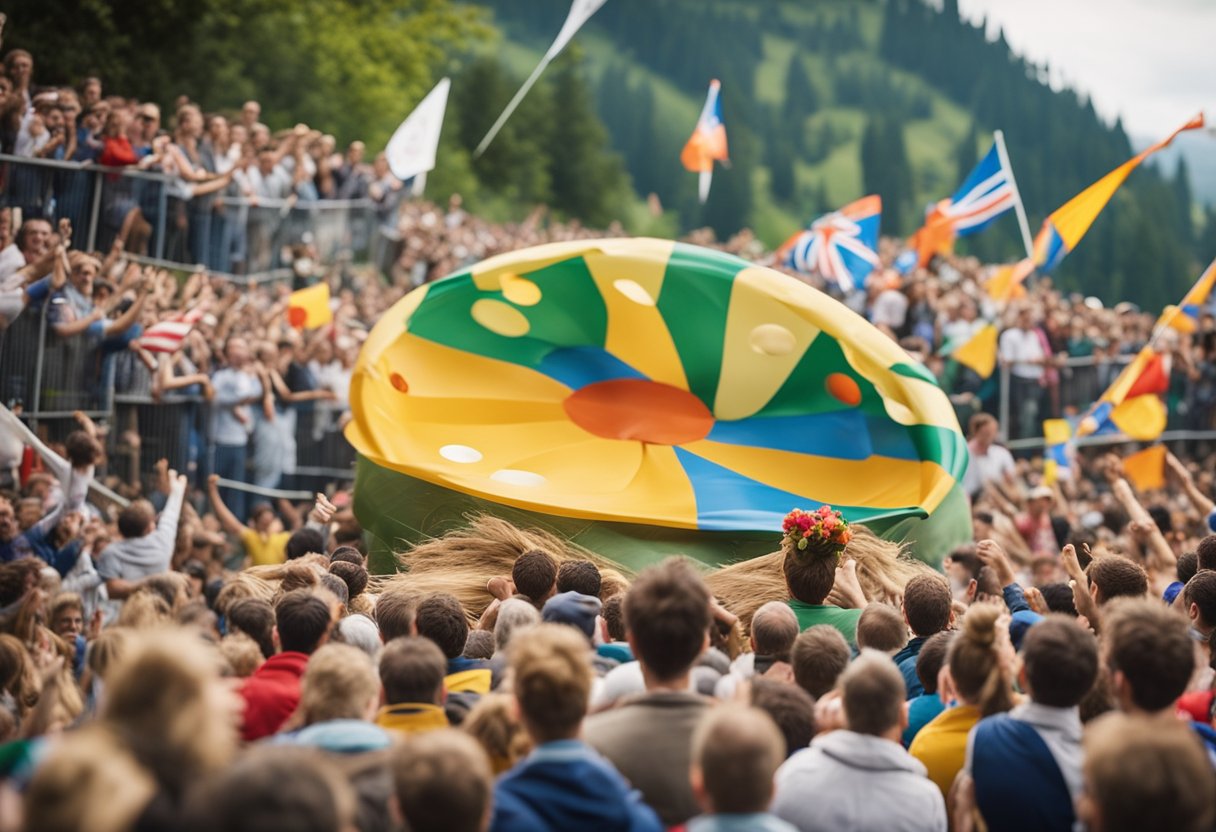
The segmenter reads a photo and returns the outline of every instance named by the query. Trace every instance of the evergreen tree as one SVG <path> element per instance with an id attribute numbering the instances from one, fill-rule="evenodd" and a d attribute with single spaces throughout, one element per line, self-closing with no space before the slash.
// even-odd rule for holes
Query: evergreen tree
<path id="1" fill-rule="evenodd" d="M 781 202 L 787 202 L 794 196 L 796 184 L 793 149 L 785 139 L 770 140 L 770 147 L 774 148 L 770 156 L 769 166 L 770 176 L 770 190 L 774 198 Z"/>
<path id="2" fill-rule="evenodd" d="M 785 95 L 784 99 L 786 115 L 795 126 L 794 132 L 801 132 L 800 125 L 806 116 L 814 114 L 820 107 L 818 92 L 799 53 L 795 51 L 790 60 L 786 74 Z"/>
<path id="3" fill-rule="evenodd" d="M 972 121 L 970 128 L 961 141 L 956 149 L 955 155 L 956 167 L 956 180 L 960 185 L 974 168 L 979 161 L 977 147 L 978 140 L 976 124 Z"/>
<path id="4" fill-rule="evenodd" d="M 910 231 L 910 210 L 913 197 L 912 179 L 901 124 L 882 116 L 873 116 L 868 123 L 862 137 L 860 152 L 865 193 L 879 193 L 883 202 L 883 228 L 889 234 L 904 234 Z"/>
<path id="5" fill-rule="evenodd" d="M 1216 259 L 1216 206 L 1208 206 L 1205 212 L 1205 223 L 1198 241 L 1198 251 L 1201 263 L 1206 265 Z"/>
<path id="6" fill-rule="evenodd" d="M 618 156 L 609 151 L 606 131 L 591 109 L 589 92 L 582 76 L 577 49 L 572 49 L 553 63 L 552 122 L 546 136 L 543 155 L 548 159 L 553 208 L 565 214 L 582 219 L 587 224 L 603 227 L 620 218 L 625 206 L 629 185 Z"/>
<path id="7" fill-rule="evenodd" d="M 1193 243 L 1195 238 L 1193 216 L 1193 197 L 1189 177 L 1189 172 L 1185 157 L 1180 154 L 1172 183 L 1172 188 L 1178 219 L 1178 234 L 1189 248 Z"/>

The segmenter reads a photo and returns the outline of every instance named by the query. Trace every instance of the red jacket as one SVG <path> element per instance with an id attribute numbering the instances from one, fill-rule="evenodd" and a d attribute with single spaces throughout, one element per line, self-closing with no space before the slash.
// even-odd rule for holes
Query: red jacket
<path id="1" fill-rule="evenodd" d="M 300 698 L 300 681 L 309 659 L 307 654 L 289 651 L 278 654 L 265 661 L 244 683 L 240 692 L 246 702 L 241 737 L 248 742 L 275 734 L 296 709 Z"/>

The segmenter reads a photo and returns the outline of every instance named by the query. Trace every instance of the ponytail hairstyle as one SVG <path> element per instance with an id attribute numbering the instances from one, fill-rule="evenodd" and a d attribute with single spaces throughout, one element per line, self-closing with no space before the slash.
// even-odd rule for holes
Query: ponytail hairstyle
<path id="1" fill-rule="evenodd" d="M 783 571 L 791 596 L 801 602 L 813 605 L 823 604 L 834 584 L 836 569 L 840 562 L 841 554 L 853 536 L 848 523 L 839 512 L 826 505 L 810 513 L 795 508 L 784 518 L 782 544 L 784 554 Z"/>
<path id="2" fill-rule="evenodd" d="M 979 604 L 971 607 L 962 620 L 962 631 L 951 641 L 946 660 L 956 690 L 964 702 L 978 707 L 983 717 L 1010 710 L 1013 706 L 1011 686 L 1000 656 L 1001 644 L 997 624 L 1002 611 L 993 605 Z"/>

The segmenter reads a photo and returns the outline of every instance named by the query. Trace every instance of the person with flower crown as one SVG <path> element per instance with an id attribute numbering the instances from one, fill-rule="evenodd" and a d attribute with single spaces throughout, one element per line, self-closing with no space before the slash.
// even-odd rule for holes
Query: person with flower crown
<path id="1" fill-rule="evenodd" d="M 840 511 L 823 504 L 814 511 L 793 510 L 784 518 L 782 548 L 784 553 L 783 570 L 790 597 L 788 603 L 795 613 L 802 631 L 819 624 L 828 624 L 841 632 L 853 647 L 856 643 L 856 630 L 861 608 L 847 609 L 826 602 L 835 584 L 842 553 L 852 537 L 852 531 Z"/>

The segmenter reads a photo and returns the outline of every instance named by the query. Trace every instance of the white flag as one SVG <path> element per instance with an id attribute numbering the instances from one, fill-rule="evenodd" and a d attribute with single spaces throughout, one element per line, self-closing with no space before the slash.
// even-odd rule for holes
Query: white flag
<path id="1" fill-rule="evenodd" d="M 489 145 L 547 66 L 563 49 L 587 20 L 604 4 L 607 0 L 573 0 L 572 6 L 562 27 L 554 41 L 534 70 L 509 103 L 474 151 L 474 158 L 479 157 Z"/>
<path id="2" fill-rule="evenodd" d="M 385 153 L 392 172 L 399 179 L 403 181 L 433 169 L 436 163 L 436 155 L 451 81 L 445 76 L 436 86 L 416 107 L 394 133 L 387 146 Z"/>

